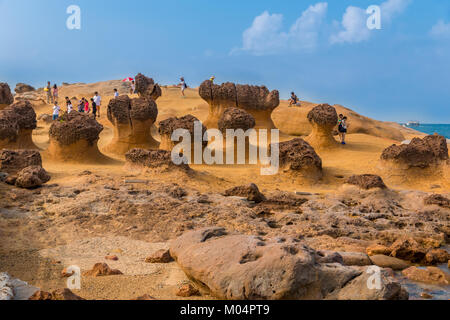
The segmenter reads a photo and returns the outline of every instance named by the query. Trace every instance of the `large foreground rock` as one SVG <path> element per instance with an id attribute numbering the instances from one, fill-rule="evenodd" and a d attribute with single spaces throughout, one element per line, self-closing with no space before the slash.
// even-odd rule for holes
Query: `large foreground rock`
<path id="1" fill-rule="evenodd" d="M 363 272 L 355 268 L 347 267 L 337 263 L 325 263 L 327 257 L 302 244 L 296 239 L 264 239 L 259 237 L 231 234 L 220 228 L 207 228 L 187 233 L 173 241 L 170 250 L 172 256 L 188 276 L 217 298 L 224 299 L 307 299 L 340 298 L 339 294 L 349 284 L 357 288 L 361 287 L 360 283 L 367 279 Z M 389 277 L 388 285 L 395 284 L 395 288 L 388 290 L 384 284 L 378 294 L 367 295 L 367 298 L 388 299 L 400 298 L 401 286 Z M 344 296 L 349 299 L 357 299 L 357 291 L 352 296 L 351 291 Z M 352 281 L 359 279 L 364 277 L 355 285 Z"/>

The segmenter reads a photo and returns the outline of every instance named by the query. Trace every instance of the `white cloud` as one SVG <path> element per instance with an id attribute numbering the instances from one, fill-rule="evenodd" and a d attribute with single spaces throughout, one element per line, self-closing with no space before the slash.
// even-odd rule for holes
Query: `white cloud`
<path id="1" fill-rule="evenodd" d="M 266 11 L 254 19 L 252 26 L 243 32 L 243 44 L 242 48 L 233 50 L 232 54 L 243 51 L 251 53 L 255 55 L 262 55 L 279 53 L 285 51 L 296 52 L 312 50 L 317 46 L 320 28 L 327 13 L 328 3 L 318 3 L 311 6 L 306 10 L 302 14 L 290 28 L 288 32 L 282 32 L 283 22 L 283 14 L 270 14 Z"/>
<path id="2" fill-rule="evenodd" d="M 450 23 L 446 23 L 442 20 L 439 20 L 432 28 L 430 32 L 430 35 L 435 38 L 438 39 L 450 39 Z"/>
<path id="3" fill-rule="evenodd" d="M 337 33 L 331 35 L 330 40 L 331 44 L 340 43 L 355 43 L 367 40 L 370 38 L 370 31 L 367 27 L 367 16 L 366 11 L 362 9 L 357 7 L 349 6 L 343 16 L 341 24 L 343 29 Z"/>
<path id="4" fill-rule="evenodd" d="M 367 28 L 367 20 L 369 16 L 364 9 L 352 6 L 349 6 L 344 14 L 341 22 L 337 24 L 339 30 L 334 33 L 330 36 L 330 41 L 332 44 L 341 43 L 356 43 L 368 40 L 373 32 Z M 380 5 L 381 13 L 381 18 L 382 24 L 392 22 L 393 18 L 405 10 L 411 2 L 411 0 L 387 0 Z"/>

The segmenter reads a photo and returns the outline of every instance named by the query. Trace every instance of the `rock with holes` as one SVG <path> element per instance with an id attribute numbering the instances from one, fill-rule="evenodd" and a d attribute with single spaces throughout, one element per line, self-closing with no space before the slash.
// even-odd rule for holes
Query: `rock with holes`
<path id="1" fill-rule="evenodd" d="M 436 267 L 428 267 L 424 270 L 414 266 L 409 268 L 402 271 L 402 274 L 409 279 L 413 281 L 423 282 L 425 283 L 441 285 L 450 285 L 450 274 Z"/>
<path id="2" fill-rule="evenodd" d="M 321 263 L 322 255 L 294 239 L 287 239 L 281 242 L 276 239 L 265 239 L 258 237 L 227 233 L 224 229 L 211 227 L 187 233 L 172 242 L 170 250 L 171 254 L 190 279 L 219 299 L 322 299 L 334 292 L 339 291 L 347 285 L 351 280 L 361 276 L 362 272 L 355 268 L 344 266 L 338 263 Z M 357 298 L 359 292 L 354 292 L 353 298 Z M 393 298 L 396 294 L 392 295 L 385 298 Z"/>
<path id="3" fill-rule="evenodd" d="M 42 166 L 42 160 L 41 156 L 39 152 L 35 150 L 10 150 L 4 149 L 0 151 L 0 171 L 5 172 L 12 175 L 15 175 L 19 172 L 25 168 L 32 166 Z"/>
<path id="4" fill-rule="evenodd" d="M 444 208 L 450 209 L 450 199 L 447 198 L 442 195 L 438 194 L 432 194 L 434 195 L 427 196 L 424 200 L 424 204 L 427 205 L 435 205 Z"/>
<path id="5" fill-rule="evenodd" d="M 146 76 L 140 73 L 139 74 L 135 76 L 135 81 L 136 91 L 140 97 L 146 98 L 147 99 L 151 99 L 156 101 L 162 94 L 162 91 L 159 85 L 155 83 L 153 79 Z"/>
<path id="6" fill-rule="evenodd" d="M 210 108 L 209 114 L 205 124 L 208 128 L 218 128 L 218 123 L 225 110 L 229 108 L 237 108 L 242 109 L 251 114 L 254 118 L 256 122 L 255 127 L 258 128 L 274 129 L 275 127 L 271 118 L 272 111 L 279 105 L 279 92 L 275 90 L 271 92 L 264 86 L 241 85 L 228 82 L 220 85 L 216 85 L 209 80 L 205 80 L 201 85 L 199 89 L 200 96 L 209 104 Z"/>
<path id="7" fill-rule="evenodd" d="M 354 175 L 349 178 L 345 183 L 357 186 L 362 189 L 367 190 L 376 188 L 385 189 L 387 188 L 382 179 L 380 176 L 369 174 L 366 174 L 362 175 Z"/>
<path id="8" fill-rule="evenodd" d="M 29 166 L 17 173 L 17 177 L 15 180 L 15 186 L 21 188 L 30 189 L 38 187 L 48 182 L 51 178 L 49 174 L 40 166 Z"/>
<path id="9" fill-rule="evenodd" d="M 317 179 L 322 177 L 322 160 L 315 151 L 314 148 L 301 138 L 297 138 L 289 141 L 278 143 L 279 153 L 280 168 L 286 172 L 293 172 L 298 175 L 313 179 Z"/>
<path id="10" fill-rule="evenodd" d="M 97 145 L 100 133 L 103 131 L 103 125 L 97 122 L 94 115 L 75 112 L 65 113 L 52 123 L 49 132 L 50 144 L 46 152 L 51 159 L 64 162 L 90 163 L 103 162 L 108 160 L 99 150 Z"/>
<path id="11" fill-rule="evenodd" d="M 17 83 L 15 89 L 14 88 L 15 93 L 20 94 L 28 92 L 35 91 L 35 88 L 30 85 L 29 85 L 22 83 Z"/>
<path id="12" fill-rule="evenodd" d="M 335 108 L 327 104 L 322 104 L 315 107 L 309 112 L 307 117 L 312 127 L 312 132 L 305 140 L 309 143 L 315 148 L 328 148 L 333 147 L 338 145 L 337 141 L 333 138 L 333 131 L 337 124 L 338 120 L 338 116 Z"/>
<path id="13" fill-rule="evenodd" d="M 142 97 L 131 99 L 126 95 L 122 95 L 115 99 L 110 100 L 107 111 L 108 120 L 114 125 L 114 135 L 110 144 L 106 146 L 105 151 L 119 155 L 123 155 L 130 150 L 134 148 L 153 149 L 158 149 L 159 143 L 151 136 L 151 128 L 154 124 L 158 115 L 158 111 L 156 103 L 153 99 L 147 99 Z"/>
<path id="14" fill-rule="evenodd" d="M 0 149 L 4 148 L 25 149 L 38 149 L 32 139 L 32 132 L 37 126 L 36 114 L 30 102 L 26 101 L 21 101 L 13 104 L 0 111 Z"/>
<path id="15" fill-rule="evenodd" d="M 162 170 L 173 169 L 177 168 L 186 171 L 190 170 L 189 166 L 185 164 L 187 161 L 185 158 L 179 165 L 174 163 L 171 152 L 164 150 L 151 150 L 137 149 L 133 149 L 125 154 L 126 161 L 126 165 L 131 169 L 145 170 L 150 169 L 158 169 Z"/>
<path id="16" fill-rule="evenodd" d="M 413 262 L 414 263 L 422 261 L 425 257 L 427 250 L 413 238 L 405 237 L 407 238 L 401 238 L 396 241 L 391 245 L 390 249 L 391 253 L 390 255 L 397 258 Z"/>

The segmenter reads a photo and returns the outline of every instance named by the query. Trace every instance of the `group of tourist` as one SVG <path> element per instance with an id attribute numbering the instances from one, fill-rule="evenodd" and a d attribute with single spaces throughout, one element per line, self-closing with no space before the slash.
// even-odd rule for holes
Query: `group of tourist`
<path id="1" fill-rule="evenodd" d="M 80 113 L 93 114 L 95 118 L 100 118 L 101 102 L 101 96 L 96 91 L 94 97 L 90 99 L 90 103 L 86 98 L 82 98 L 78 101 L 78 105 L 76 111 Z M 53 92 L 51 97 L 48 96 L 48 101 L 50 104 L 50 100 L 53 104 L 53 108 L 52 119 L 56 121 L 59 117 L 61 112 L 61 107 L 60 107 L 57 99 L 58 95 L 55 96 Z M 65 97 L 66 110 L 68 114 L 75 111 L 71 100 L 69 97 Z M 114 96 L 116 99 L 119 95 L 117 89 L 114 89 Z"/>

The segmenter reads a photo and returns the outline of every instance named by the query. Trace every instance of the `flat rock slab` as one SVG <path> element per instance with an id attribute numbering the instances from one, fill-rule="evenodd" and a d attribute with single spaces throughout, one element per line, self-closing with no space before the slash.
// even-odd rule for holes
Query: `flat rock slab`
<path id="1" fill-rule="evenodd" d="M 337 252 L 342 256 L 343 260 L 343 264 L 349 266 L 365 266 L 372 265 L 372 263 L 367 254 L 358 252 Z"/>
<path id="2" fill-rule="evenodd" d="M 411 266 L 410 265 L 407 261 L 406 261 L 396 258 L 383 255 L 375 255 L 370 257 L 370 259 L 374 265 L 376 265 L 383 268 L 390 268 L 394 270 L 403 270 Z"/>

